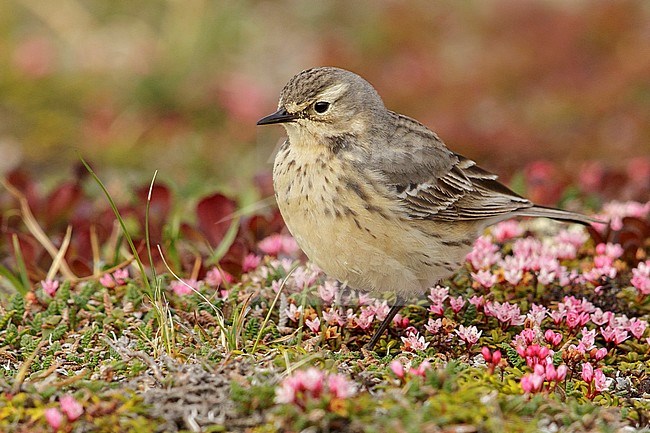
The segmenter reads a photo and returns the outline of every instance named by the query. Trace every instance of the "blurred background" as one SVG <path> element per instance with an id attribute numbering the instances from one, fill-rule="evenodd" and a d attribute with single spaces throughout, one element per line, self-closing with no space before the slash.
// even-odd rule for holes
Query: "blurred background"
<path id="1" fill-rule="evenodd" d="M 280 90 L 293 74 L 316 65 L 335 65 L 361 74 L 377 88 L 389 108 L 416 118 L 440 134 L 449 147 L 510 179 L 515 176 L 565 179 L 575 174 L 586 188 L 602 188 L 606 171 L 614 167 L 642 191 L 650 181 L 650 2 L 644 0 L 607 2 L 549 0 L 413 1 L 257 1 L 153 0 L 142 3 L 124 0 L 6 0 L 0 3 L 0 166 L 2 175 L 20 166 L 45 182 L 68 177 L 80 154 L 91 162 L 102 177 L 115 182 L 142 184 L 158 169 L 160 179 L 183 193 L 204 194 L 217 189 L 239 196 L 249 194 L 254 178 L 270 172 L 273 149 L 283 134 L 282 128 L 256 128 L 255 121 L 274 110 Z"/>

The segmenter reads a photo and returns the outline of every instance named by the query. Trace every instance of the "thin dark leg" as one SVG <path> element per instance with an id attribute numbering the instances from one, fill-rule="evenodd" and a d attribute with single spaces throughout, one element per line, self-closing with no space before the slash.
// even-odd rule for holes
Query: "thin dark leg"
<path id="1" fill-rule="evenodd" d="M 402 309 L 403 305 L 403 300 L 399 297 L 397 297 L 394 304 L 391 308 L 385 319 L 382 322 L 379 327 L 374 334 L 369 343 L 365 346 L 367 350 L 372 350 L 382 335 L 386 330 L 392 321 L 395 315 Z"/>

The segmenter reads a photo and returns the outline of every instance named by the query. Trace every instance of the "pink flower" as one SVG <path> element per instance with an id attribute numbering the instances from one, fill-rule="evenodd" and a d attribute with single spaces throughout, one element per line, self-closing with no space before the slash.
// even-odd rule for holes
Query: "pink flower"
<path id="1" fill-rule="evenodd" d="M 410 326 L 410 320 L 406 317 L 404 317 L 399 313 L 394 316 L 393 321 L 396 327 L 404 329 Z"/>
<path id="2" fill-rule="evenodd" d="M 323 284 L 318 286 L 318 293 L 320 297 L 324 302 L 329 303 L 333 300 L 337 292 L 337 288 L 336 284 L 328 280 L 326 280 Z"/>
<path id="3" fill-rule="evenodd" d="M 445 287 L 437 286 L 430 289 L 430 294 L 428 297 L 433 304 L 443 304 L 448 297 L 449 288 Z"/>
<path id="4" fill-rule="evenodd" d="M 590 316 L 587 312 L 568 311 L 566 317 L 566 323 L 569 329 L 574 329 L 578 327 L 586 324 L 590 320 Z"/>
<path id="5" fill-rule="evenodd" d="M 425 360 L 416 368 L 411 368 L 409 371 L 410 374 L 417 376 L 425 377 L 426 373 L 427 370 L 430 369 L 430 364 L 429 362 Z"/>
<path id="6" fill-rule="evenodd" d="M 353 383 L 347 380 L 344 376 L 336 374 L 330 374 L 327 381 L 329 391 L 333 396 L 335 398 L 341 399 L 345 399 L 351 397 L 355 394 L 355 387 Z"/>
<path id="7" fill-rule="evenodd" d="M 194 292 L 194 290 L 198 290 L 199 284 L 196 280 L 192 279 L 183 279 L 182 281 L 174 280 L 170 282 L 170 287 L 174 292 L 177 296 L 184 296 L 190 294 Z"/>
<path id="8" fill-rule="evenodd" d="M 479 339 L 483 331 L 479 331 L 475 326 L 470 326 L 466 327 L 460 324 L 459 329 L 454 331 L 465 344 L 470 347 L 476 343 Z"/>
<path id="9" fill-rule="evenodd" d="M 539 327 L 544 319 L 545 319 L 548 312 L 548 310 L 546 307 L 536 304 L 532 304 L 530 309 L 526 316 L 530 320 L 536 324 Z"/>
<path id="10" fill-rule="evenodd" d="M 609 387 L 609 381 L 602 371 L 601 369 L 595 369 L 593 377 L 595 390 L 599 392 L 606 391 Z"/>
<path id="11" fill-rule="evenodd" d="M 55 430 L 59 429 L 63 421 L 63 416 L 60 411 L 56 408 L 47 408 L 44 413 L 45 418 L 49 425 Z"/>
<path id="12" fill-rule="evenodd" d="M 245 272 L 249 272 L 256 269 L 260 264 L 261 262 L 261 257 L 255 254 L 251 253 L 244 257 L 242 264 L 242 271 Z"/>
<path id="13" fill-rule="evenodd" d="M 48 280 L 50 279 L 41 281 L 41 286 L 44 292 L 48 295 L 52 297 L 54 297 L 59 287 L 59 282 L 56 280 Z"/>
<path id="14" fill-rule="evenodd" d="M 492 243 L 489 237 L 482 236 L 477 239 L 471 252 L 466 256 L 466 260 L 472 264 L 473 268 L 477 270 L 482 269 L 489 269 L 490 267 L 498 262 L 501 256 L 498 245 Z"/>
<path id="15" fill-rule="evenodd" d="M 630 281 L 631 283 L 637 290 L 642 296 L 650 295 L 650 260 L 646 260 L 645 262 L 640 262 L 636 268 L 632 269 L 633 276 Z"/>
<path id="16" fill-rule="evenodd" d="M 111 274 L 107 273 L 100 277 L 100 284 L 107 288 L 113 288 L 124 284 L 128 278 L 128 269 L 118 269 Z"/>
<path id="17" fill-rule="evenodd" d="M 517 326 L 524 323 L 525 316 L 521 315 L 520 307 L 516 304 L 511 304 L 507 302 L 500 303 L 498 302 L 486 302 L 484 309 L 485 314 L 496 318 L 505 325 L 510 325 Z"/>
<path id="18" fill-rule="evenodd" d="M 593 352 L 593 357 L 595 361 L 599 361 L 603 359 L 607 354 L 607 349 L 605 348 L 601 348 Z"/>
<path id="19" fill-rule="evenodd" d="M 374 320 L 374 314 L 371 312 L 366 311 L 368 310 L 363 310 L 359 316 L 354 318 L 354 323 L 360 328 L 364 330 L 368 329 L 372 324 Z"/>
<path id="20" fill-rule="evenodd" d="M 555 325 L 559 325 L 566 316 L 566 310 L 558 310 L 560 309 L 549 312 L 549 316 L 553 321 Z"/>
<path id="21" fill-rule="evenodd" d="M 485 288 L 488 289 L 492 287 L 496 284 L 497 280 L 497 276 L 493 274 L 488 270 L 480 270 L 475 273 L 471 273 L 472 278 L 478 283 Z"/>
<path id="22" fill-rule="evenodd" d="M 625 329 L 608 325 L 604 330 L 601 326 L 600 330 L 601 334 L 607 343 L 614 342 L 615 345 L 618 345 L 624 341 L 629 337 L 628 333 Z"/>
<path id="23" fill-rule="evenodd" d="M 469 300 L 470 304 L 474 305 L 476 307 L 477 311 L 481 311 L 485 304 L 485 299 L 483 295 L 479 295 L 481 296 L 472 296 Z"/>
<path id="24" fill-rule="evenodd" d="M 440 330 L 442 327 L 442 320 L 441 318 L 435 319 L 429 318 L 427 324 L 424 326 L 426 330 L 427 331 L 432 334 L 438 334 Z"/>
<path id="25" fill-rule="evenodd" d="M 546 341 L 551 344 L 555 347 L 559 345 L 561 343 L 562 339 L 562 334 L 558 332 L 557 333 L 550 329 L 547 329 L 544 335 Z"/>
<path id="26" fill-rule="evenodd" d="M 502 358 L 502 353 L 498 350 L 491 352 L 487 346 L 485 346 L 481 349 L 481 353 L 485 361 L 489 366 L 489 370 L 490 374 L 494 372 L 495 367 L 499 365 Z"/>
<path id="27" fill-rule="evenodd" d="M 584 381 L 588 383 L 590 383 L 593 379 L 594 375 L 594 371 L 593 366 L 589 363 L 583 363 L 582 365 L 581 376 Z"/>
<path id="28" fill-rule="evenodd" d="M 591 315 L 591 321 L 595 324 L 601 326 L 605 324 L 610 322 L 614 317 L 614 313 L 610 311 L 603 312 L 603 310 L 597 307 Z"/>
<path id="29" fill-rule="evenodd" d="M 321 326 L 320 320 L 317 316 L 314 320 L 308 320 L 310 319 L 305 320 L 305 324 L 311 331 L 315 333 L 319 333 L 320 331 L 320 324 Z"/>
<path id="30" fill-rule="evenodd" d="M 458 296 L 457 298 L 450 298 L 449 300 L 450 306 L 453 312 L 457 313 L 462 309 L 466 302 L 462 296 Z"/>
<path id="31" fill-rule="evenodd" d="M 285 313 L 286 314 L 288 319 L 294 322 L 297 322 L 300 318 L 302 314 L 303 310 L 302 306 L 297 307 L 295 304 L 291 304 L 286 308 Z"/>
<path id="32" fill-rule="evenodd" d="M 375 318 L 379 321 L 383 321 L 387 316 L 390 310 L 387 301 L 383 301 L 375 300 L 373 304 L 368 307 L 370 309 L 374 312 Z"/>
<path id="33" fill-rule="evenodd" d="M 406 351 L 421 351 L 426 350 L 430 343 L 425 341 L 424 336 L 420 336 L 417 332 L 413 333 L 409 333 L 407 337 L 401 337 L 402 342 L 404 343 L 403 350 Z"/>
<path id="34" fill-rule="evenodd" d="M 595 343 L 596 330 L 595 329 L 591 330 L 591 331 L 586 328 L 583 328 L 581 332 L 582 332 L 582 336 L 581 343 L 587 351 L 588 351 L 595 347 L 594 343 Z"/>
<path id="35" fill-rule="evenodd" d="M 521 236 L 524 232 L 524 231 L 518 221 L 514 220 L 507 220 L 497 224 L 491 228 L 491 232 L 494 237 L 496 241 L 501 243 L 506 240 Z"/>
<path id="36" fill-rule="evenodd" d="M 276 396 L 275 401 L 278 403 L 293 403 L 304 409 L 308 400 L 321 398 L 321 396 L 326 395 L 332 398 L 348 398 L 354 395 L 355 392 L 354 385 L 345 378 L 337 374 L 331 374 L 327 375 L 318 369 L 311 367 L 306 370 L 296 371 L 290 376 L 284 379 L 281 384 L 276 390 Z"/>
<path id="37" fill-rule="evenodd" d="M 323 311 L 322 315 L 324 320 L 331 325 L 337 324 L 335 325 L 341 326 L 345 325 L 347 321 L 347 318 L 342 316 L 337 308 L 331 308 L 327 311 Z"/>
<path id="38" fill-rule="evenodd" d="M 541 390 L 544 380 L 544 376 L 534 373 L 530 373 L 532 374 L 527 374 L 522 377 L 520 383 L 524 392 L 527 393 L 535 393 Z"/>
<path id="39" fill-rule="evenodd" d="M 224 282 L 228 284 L 234 282 L 234 277 L 228 273 L 218 267 L 214 267 L 207 271 L 205 278 L 205 282 L 210 286 L 215 288 L 221 286 Z"/>
<path id="40" fill-rule="evenodd" d="M 632 318 L 628 326 L 628 329 L 636 339 L 641 340 L 646 329 L 648 324 L 646 321 L 635 318 Z"/>
<path id="41" fill-rule="evenodd" d="M 402 379 L 404 378 L 405 374 L 405 370 L 403 364 L 398 360 L 393 360 L 389 365 L 391 371 L 395 374 L 397 378 Z"/>
<path id="42" fill-rule="evenodd" d="M 258 243 L 258 247 L 266 254 L 274 256 L 277 256 L 283 253 L 287 255 L 294 255 L 299 249 L 299 248 L 294 238 L 290 236 L 278 234 L 274 234 L 267 237 Z"/>
<path id="43" fill-rule="evenodd" d="M 443 304 L 436 304 L 438 303 L 430 305 L 429 310 L 432 313 L 436 315 L 443 315 L 444 313 L 444 308 Z"/>
<path id="44" fill-rule="evenodd" d="M 73 421 L 80 417 L 83 413 L 83 406 L 71 395 L 65 395 L 60 398 L 60 402 L 61 410 L 67 417 L 69 421 Z"/>

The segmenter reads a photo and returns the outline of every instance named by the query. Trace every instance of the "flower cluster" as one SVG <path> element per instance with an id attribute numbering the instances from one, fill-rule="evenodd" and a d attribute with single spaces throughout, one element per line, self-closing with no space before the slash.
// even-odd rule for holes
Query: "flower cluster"
<path id="1" fill-rule="evenodd" d="M 280 385 L 276 390 L 276 394 L 275 399 L 276 403 L 294 404 L 304 410 L 310 402 L 323 399 L 330 401 L 336 399 L 346 399 L 352 397 L 356 392 L 355 385 L 343 376 L 338 374 L 327 373 L 313 367 L 304 370 L 300 370 L 293 373 L 282 381 Z"/>
<path id="2" fill-rule="evenodd" d="M 60 398 L 59 404 L 59 408 L 53 407 L 46 409 L 44 413 L 45 418 L 48 423 L 54 430 L 58 430 L 63 423 L 65 414 L 66 419 L 71 422 L 79 418 L 84 412 L 83 406 L 71 395 L 66 394 Z"/>

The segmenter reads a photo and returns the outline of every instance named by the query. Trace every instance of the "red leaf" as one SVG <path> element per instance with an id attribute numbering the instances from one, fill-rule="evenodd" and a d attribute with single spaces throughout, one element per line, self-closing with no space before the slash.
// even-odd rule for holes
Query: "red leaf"
<path id="1" fill-rule="evenodd" d="M 221 194 L 216 193 L 203 199 L 197 204 L 197 216 L 199 229 L 203 232 L 212 247 L 216 247 L 219 245 L 231 224 L 236 209 L 236 205 L 234 201 Z"/>

